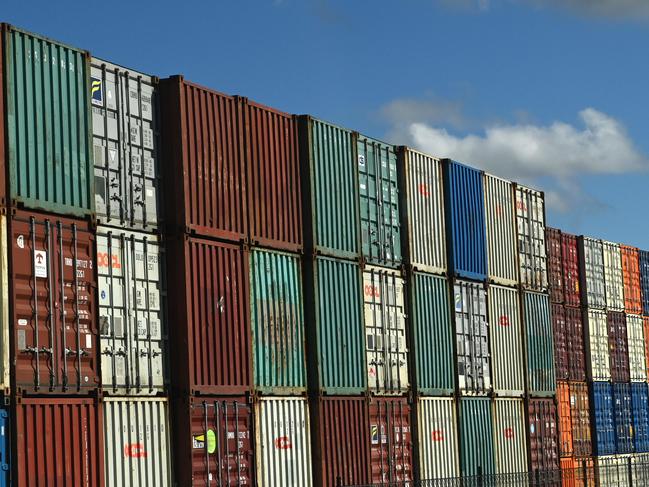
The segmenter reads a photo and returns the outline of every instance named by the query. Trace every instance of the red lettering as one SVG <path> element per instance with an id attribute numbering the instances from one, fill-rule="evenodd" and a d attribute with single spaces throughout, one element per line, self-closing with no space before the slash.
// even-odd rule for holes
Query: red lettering
<path id="1" fill-rule="evenodd" d="M 510 326 L 510 321 L 508 316 L 506 315 L 501 315 L 499 321 L 500 326 Z"/>
<path id="2" fill-rule="evenodd" d="M 427 184 L 422 183 L 418 185 L 418 189 L 420 194 L 425 197 L 429 197 L 430 194 L 428 188 Z"/>
<path id="3" fill-rule="evenodd" d="M 142 443 L 132 443 L 124 445 L 124 453 L 125 457 L 136 458 L 147 458 L 147 453 L 145 447 Z"/>
<path id="4" fill-rule="evenodd" d="M 510 439 L 514 438 L 514 433 L 513 428 L 509 427 L 504 429 L 504 436 L 506 439 Z"/>
<path id="5" fill-rule="evenodd" d="M 109 255 L 108 253 L 98 252 L 97 255 L 97 265 L 100 267 L 108 267 L 110 262 L 113 269 L 121 269 L 121 263 L 119 259 L 118 255 Z"/>
<path id="6" fill-rule="evenodd" d="M 287 450 L 292 448 L 292 445 L 289 437 L 283 436 L 284 437 L 279 437 L 275 439 L 275 448 L 278 449 L 283 450 Z"/>
<path id="7" fill-rule="evenodd" d="M 431 438 L 433 442 L 439 442 L 444 441 L 444 435 L 442 430 L 433 430 L 431 434 Z"/>
<path id="8" fill-rule="evenodd" d="M 379 296 L 380 298 L 380 293 L 378 289 L 375 286 L 371 285 L 365 285 L 364 288 L 364 292 L 365 296 L 374 297 L 378 298 Z"/>

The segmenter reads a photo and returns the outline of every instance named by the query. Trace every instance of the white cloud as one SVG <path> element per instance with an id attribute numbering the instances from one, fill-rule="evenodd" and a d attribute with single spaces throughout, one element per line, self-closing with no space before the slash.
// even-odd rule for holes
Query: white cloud
<path id="1" fill-rule="evenodd" d="M 621 19 L 649 19 L 649 2 L 646 0 L 513 0 L 519 2 L 537 5 L 543 7 L 545 6 L 568 9 L 583 14 L 594 16 Z"/>

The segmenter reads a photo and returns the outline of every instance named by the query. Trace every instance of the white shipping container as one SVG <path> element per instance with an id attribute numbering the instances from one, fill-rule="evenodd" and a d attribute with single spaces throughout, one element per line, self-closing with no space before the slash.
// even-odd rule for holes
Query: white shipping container
<path id="1" fill-rule="evenodd" d="M 259 487 L 308 487 L 312 485 L 310 434 L 308 411 L 306 398 L 264 398 L 258 400 L 255 406 L 256 436 L 256 456 L 258 483 Z"/>
<path id="2" fill-rule="evenodd" d="M 642 486 L 649 485 L 649 453 L 641 453 L 632 455 L 631 459 L 632 465 L 632 485 L 637 486 Z"/>
<path id="3" fill-rule="evenodd" d="M 515 202 L 517 227 L 519 278 L 521 286 L 525 289 L 535 291 L 546 291 L 548 287 L 547 264 L 545 237 L 545 209 L 544 196 L 542 192 L 519 185 L 515 185 Z"/>
<path id="4" fill-rule="evenodd" d="M 496 474 L 507 474 L 518 473 L 527 471 L 526 431 L 523 399 L 508 399 L 496 398 L 493 402 L 494 428 L 493 430 L 496 461 Z"/>
<path id="5" fill-rule="evenodd" d="M 631 483 L 629 463 L 631 455 L 610 455 L 606 456 L 595 457 L 595 476 L 598 487 L 630 487 Z"/>
<path id="6" fill-rule="evenodd" d="M 7 221 L 5 215 L 0 215 L 0 298 L 3 304 L 0 308 L 0 390 L 6 394 L 10 389 L 10 341 L 9 332 L 10 328 L 9 323 L 9 289 L 8 285 L 9 281 L 7 234 Z"/>
<path id="7" fill-rule="evenodd" d="M 436 398 L 428 397 L 419 399 L 417 407 L 419 443 L 419 462 L 421 470 L 420 474 L 422 479 L 439 479 L 454 478 L 459 476 L 459 457 L 456 404 L 454 398 Z"/>
<path id="8" fill-rule="evenodd" d="M 406 211 L 405 218 L 407 222 L 407 234 L 410 257 L 410 263 L 416 270 L 439 274 L 445 273 L 447 269 L 443 195 L 442 170 L 440 160 L 408 148 L 403 148 L 403 167 L 405 178 L 407 204 L 402 207 Z"/>
<path id="9" fill-rule="evenodd" d="M 163 487 L 173 485 L 171 471 L 171 458 L 169 420 L 169 404 L 167 398 L 105 398 L 104 403 L 104 449 L 106 486 L 115 487 L 141 487 L 158 486 Z"/>
<path id="10" fill-rule="evenodd" d="M 492 175 L 484 173 L 485 212 L 488 265 L 488 276 L 491 282 L 505 285 L 514 286 L 518 284 L 518 254 L 516 250 L 517 240 L 514 207 L 514 198 L 513 183 Z"/>
<path id="11" fill-rule="evenodd" d="M 611 381 L 609 346 L 608 339 L 607 317 L 604 311 L 593 309 L 589 309 L 584 312 L 584 327 L 586 339 L 586 366 L 588 379 L 596 381 Z"/>
<path id="12" fill-rule="evenodd" d="M 587 237 L 579 237 L 578 242 L 578 246 L 580 265 L 580 280 L 582 296 L 582 304 L 588 308 L 594 308 L 603 309 L 606 305 L 605 278 L 604 271 L 604 262 L 602 244 L 601 240 L 594 239 Z"/>
<path id="13" fill-rule="evenodd" d="M 506 397 L 518 397 L 524 395 L 524 360 L 522 330 L 520 315 L 520 308 L 519 293 L 517 289 L 491 285 L 488 294 L 489 324 L 493 388 L 496 395 Z"/>
<path id="14" fill-rule="evenodd" d="M 627 336 L 629 356 L 630 380 L 636 382 L 643 382 L 647 381 L 645 351 L 645 342 L 643 320 L 641 316 L 638 315 L 626 314 L 627 332 Z"/>
<path id="15" fill-rule="evenodd" d="M 608 310 L 624 311 L 624 287 L 622 269 L 621 253 L 619 245 L 612 242 L 602 241 L 602 245 L 604 268 L 606 306 Z"/>

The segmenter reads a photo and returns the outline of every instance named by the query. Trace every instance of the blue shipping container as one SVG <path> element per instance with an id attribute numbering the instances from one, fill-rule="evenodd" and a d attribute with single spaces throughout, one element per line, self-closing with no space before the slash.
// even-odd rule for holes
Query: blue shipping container
<path id="1" fill-rule="evenodd" d="M 649 391 L 647 383 L 631 383 L 631 390 L 633 426 L 634 442 L 635 452 L 640 453 L 649 452 Z"/>
<path id="2" fill-rule="evenodd" d="M 617 383 L 612 386 L 613 398 L 614 421 L 616 434 L 616 452 L 619 454 L 633 453 L 633 435 L 632 412 L 631 387 L 629 383 Z"/>
<path id="3" fill-rule="evenodd" d="M 12 485 L 11 480 L 11 469 L 10 465 L 11 457 L 10 453 L 11 451 L 10 423 L 9 412 L 9 408 L 0 407 L 0 487 L 8 487 Z"/>
<path id="4" fill-rule="evenodd" d="M 641 250 L 639 252 L 640 273 L 641 279 L 642 296 L 643 306 L 643 311 L 645 315 L 649 315 L 649 251 Z"/>
<path id="5" fill-rule="evenodd" d="M 593 444 L 594 454 L 598 456 L 615 454 L 616 450 L 615 439 L 615 429 L 613 417 L 613 402 L 611 384 L 607 382 L 593 382 L 591 392 L 591 403 L 592 412 L 591 417 L 593 418 L 595 426 L 593 433 Z"/>
<path id="6" fill-rule="evenodd" d="M 487 274 L 486 235 L 483 180 L 483 172 L 459 163 L 446 159 L 443 162 L 445 210 L 445 216 L 447 232 L 447 243 L 450 271 L 456 276 L 464 278 L 482 281 L 486 280 Z"/>

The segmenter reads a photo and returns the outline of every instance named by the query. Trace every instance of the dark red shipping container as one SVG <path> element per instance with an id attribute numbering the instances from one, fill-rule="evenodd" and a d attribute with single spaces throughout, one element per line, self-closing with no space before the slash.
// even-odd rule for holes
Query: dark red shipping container
<path id="1" fill-rule="evenodd" d="M 584 339 L 583 318 L 581 309 L 579 308 L 564 306 L 564 312 L 566 327 L 566 332 L 568 337 L 567 342 L 569 380 L 582 382 L 586 380 L 585 345 Z"/>
<path id="2" fill-rule="evenodd" d="M 167 263 L 169 279 L 168 294 L 171 342 L 170 348 L 173 388 L 182 394 L 243 395 L 252 389 L 252 378 L 249 295 L 249 267 L 248 252 L 239 245 L 222 243 L 190 236 L 170 238 L 167 243 Z"/>
<path id="3" fill-rule="evenodd" d="M 85 394 L 97 389 L 100 381 L 98 351 L 97 321 L 95 307 L 95 249 L 94 234 L 88 222 L 79 220 L 19 210 L 15 210 L 9 219 L 10 261 L 10 306 L 13 335 L 12 352 L 13 384 L 18 394 Z"/>
<path id="4" fill-rule="evenodd" d="M 577 236 L 561 232 L 562 261 L 562 270 L 564 297 L 563 301 L 566 306 L 571 306 L 578 307 L 581 305 L 580 292 L 579 257 L 578 253 Z"/>
<path id="5" fill-rule="evenodd" d="M 255 485 L 254 435 L 253 426 L 252 406 L 246 397 L 185 397 L 174 398 L 173 412 L 174 456 L 175 485 L 199 487 L 216 486 L 250 486 Z"/>
<path id="6" fill-rule="evenodd" d="M 557 229 L 546 227 L 546 231 L 545 235 L 546 241 L 547 263 L 549 285 L 550 303 L 563 303 L 564 299 L 563 267 L 562 260 L 561 231 Z"/>
<path id="7" fill-rule="evenodd" d="M 569 376 L 569 365 L 568 342 L 571 337 L 569 336 L 566 324 L 565 310 L 563 305 L 554 303 L 551 307 L 552 322 L 554 342 L 554 354 L 556 377 L 557 380 L 562 381 L 568 380 Z"/>
<path id="8" fill-rule="evenodd" d="M 531 471 L 551 471 L 559 469 L 559 441 L 557 423 L 557 411 L 554 399 L 528 399 L 528 418 L 529 430 L 528 438 L 529 442 L 528 449 Z"/>
<path id="9" fill-rule="evenodd" d="M 10 459 L 15 466 L 14 472 L 15 486 L 54 486 L 99 487 L 104 485 L 103 421 L 101 406 L 96 399 L 82 398 L 18 398 L 15 415 L 15 458 Z"/>
<path id="10" fill-rule="evenodd" d="M 614 382 L 629 382 L 630 378 L 629 359 L 626 324 L 626 315 L 622 312 L 615 312 L 609 311 L 607 314 L 607 325 L 608 331 L 611 379 Z"/>
<path id="11" fill-rule="evenodd" d="M 362 397 L 337 397 L 329 396 L 313 398 L 311 405 L 311 415 L 313 464 L 314 485 L 318 487 L 328 487 L 336 485 L 336 479 L 341 478 L 343 485 L 360 485 L 369 483 L 370 434 L 366 399 Z"/>

